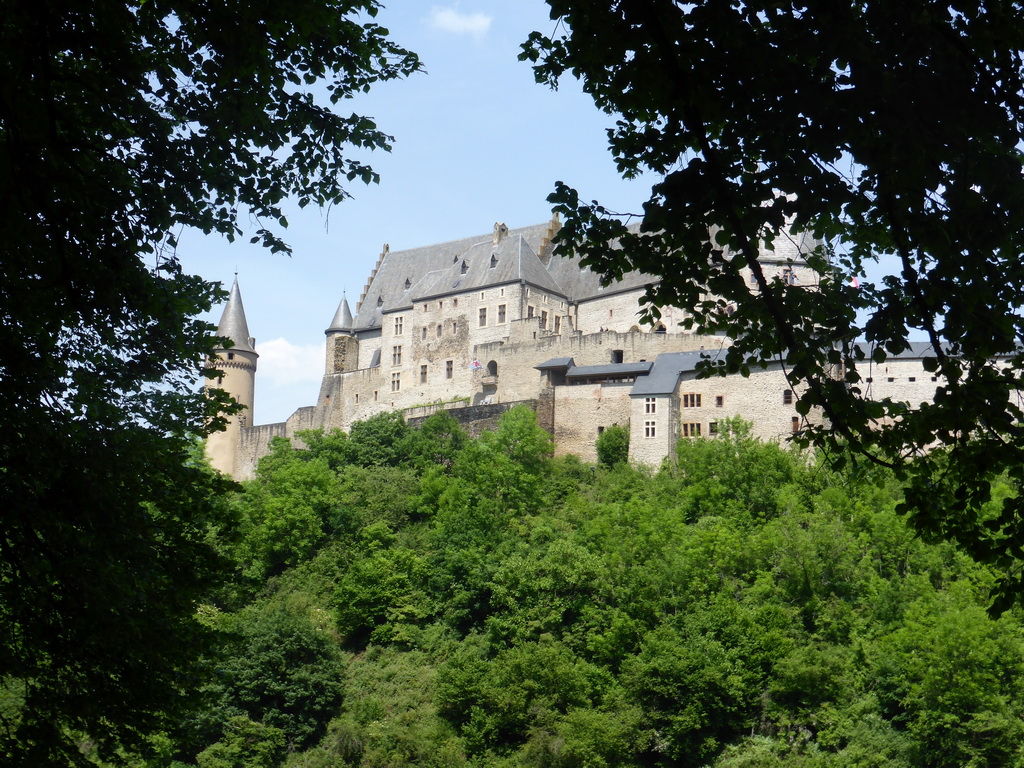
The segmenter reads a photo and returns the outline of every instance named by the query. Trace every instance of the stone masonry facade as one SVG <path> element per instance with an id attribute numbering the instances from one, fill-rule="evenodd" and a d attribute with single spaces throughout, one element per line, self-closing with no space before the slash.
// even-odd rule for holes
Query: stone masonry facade
<path id="1" fill-rule="evenodd" d="M 697 379 L 694 368 L 702 355 L 713 355 L 729 343 L 725 337 L 695 335 L 680 328 L 686 310 L 666 307 L 655 327 L 640 323 L 641 301 L 653 277 L 633 272 L 609 287 L 573 257 L 555 256 L 551 241 L 560 226 L 555 218 L 548 223 L 513 230 L 496 223 L 491 234 L 392 253 L 386 244 L 354 309 L 343 298 L 326 334 L 326 365 L 318 400 L 277 425 L 237 425 L 230 473 L 239 479 L 249 478 L 273 436 L 292 437 L 304 428 L 349 429 L 353 423 L 384 411 L 400 410 L 413 424 L 440 408 L 448 410 L 474 433 L 492 424 L 511 404 L 525 402 L 537 411 L 540 424 L 552 432 L 558 454 L 572 453 L 594 462 L 596 438 L 614 424 L 629 427 L 631 460 L 653 466 L 672 456 L 679 438 L 713 436 L 722 420 L 739 415 L 752 423 L 755 434 L 766 439 L 782 439 L 801 427 L 785 372 L 777 366 L 742 377 Z M 936 387 L 916 356 L 892 361 L 872 378 L 877 395 L 929 401 Z M 776 238 L 777 250 L 761 249 L 761 263 L 768 279 L 776 278 L 814 290 L 818 279 L 801 257 L 815 243 L 795 238 Z"/>

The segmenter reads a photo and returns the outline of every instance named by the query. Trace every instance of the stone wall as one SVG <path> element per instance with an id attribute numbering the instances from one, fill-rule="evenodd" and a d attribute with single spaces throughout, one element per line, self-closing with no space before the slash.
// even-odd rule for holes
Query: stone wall
<path id="1" fill-rule="evenodd" d="M 527 400 L 523 401 L 471 406 L 447 409 L 448 413 L 459 422 L 471 437 L 478 437 L 485 431 L 492 431 L 497 428 L 498 421 L 503 414 L 517 405 L 525 405 L 536 412 L 537 406 L 537 400 Z M 417 416 L 406 419 L 408 424 L 413 427 L 419 427 L 430 416 Z"/>
<path id="2" fill-rule="evenodd" d="M 630 391 L 633 383 L 605 383 L 601 384 L 584 384 L 556 387 L 554 399 L 554 434 L 556 455 L 575 454 L 585 461 L 596 462 L 596 441 L 600 430 L 613 425 L 630 426 Z"/>

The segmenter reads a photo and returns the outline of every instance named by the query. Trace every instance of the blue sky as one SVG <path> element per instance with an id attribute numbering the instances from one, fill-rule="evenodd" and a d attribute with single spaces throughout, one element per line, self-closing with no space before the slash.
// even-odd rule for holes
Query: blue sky
<path id="1" fill-rule="evenodd" d="M 546 198 L 559 179 L 618 211 L 639 211 L 650 183 L 622 181 L 607 150 L 605 131 L 615 121 L 597 110 L 575 81 L 567 80 L 556 93 L 534 82 L 529 64 L 517 61 L 520 45 L 533 30 L 552 32 L 547 6 L 538 0 L 482 0 L 433 5 L 412 0 L 391 0 L 377 17 L 396 41 L 419 54 L 427 71 L 406 81 L 381 84 L 374 92 L 337 106 L 338 110 L 372 116 L 383 131 L 395 137 L 393 153 L 373 153 L 371 163 L 381 176 L 380 185 L 349 187 L 354 198 L 328 211 L 291 207 L 285 238 L 294 249 L 291 257 L 265 252 L 242 238 L 234 243 L 192 232 L 183 233 L 178 250 L 187 271 L 230 285 L 236 268 L 250 329 L 260 353 L 255 409 L 255 423 L 283 421 L 298 407 L 315 403 L 323 368 L 323 333 L 345 291 L 353 308 L 385 242 L 395 251 L 489 232 L 497 220 L 514 227 L 546 221 L 551 215 Z"/>

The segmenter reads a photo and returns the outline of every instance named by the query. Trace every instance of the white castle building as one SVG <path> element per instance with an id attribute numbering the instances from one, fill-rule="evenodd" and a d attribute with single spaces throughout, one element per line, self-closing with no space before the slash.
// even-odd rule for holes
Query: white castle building
<path id="1" fill-rule="evenodd" d="M 392 253 L 386 244 L 354 309 L 343 297 L 326 332 L 326 366 L 317 404 L 298 409 L 286 422 L 256 426 L 251 423 L 258 355 L 248 329 L 236 280 L 217 333 L 232 340 L 232 347 L 218 351 L 219 385 L 247 408 L 207 442 L 212 465 L 238 479 L 250 478 L 273 436 L 291 437 L 308 428 L 348 430 L 352 423 L 385 411 L 400 410 L 410 422 L 445 408 L 474 434 L 495 424 L 502 411 L 524 402 L 537 412 L 539 423 L 553 434 L 557 454 L 572 453 L 593 462 L 598 434 L 613 424 L 629 427 L 631 460 L 654 466 L 673 454 L 678 438 L 715 435 L 719 421 L 739 415 L 752 423 L 755 435 L 767 439 L 782 438 L 801 428 L 793 391 L 779 364 L 744 377 L 697 378 L 695 368 L 702 354 L 712 354 L 730 343 L 725 337 L 696 335 L 680 328 L 685 308 L 663 308 L 661 321 L 653 328 L 638 321 L 645 287 L 658 278 L 634 272 L 608 287 L 576 258 L 553 255 L 552 239 L 560 226 L 556 220 L 513 230 L 496 223 L 491 234 Z M 923 401 L 934 396 L 934 381 L 920 363 L 925 350 L 918 345 L 876 373 L 873 396 Z M 814 243 L 798 238 L 777 238 L 773 250 L 761 248 L 760 261 L 766 277 L 814 289 L 818 278 L 801 257 Z"/>

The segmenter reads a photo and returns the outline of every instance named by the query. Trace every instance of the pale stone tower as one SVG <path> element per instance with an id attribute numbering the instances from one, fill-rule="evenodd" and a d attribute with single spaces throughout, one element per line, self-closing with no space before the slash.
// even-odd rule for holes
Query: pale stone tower
<path id="1" fill-rule="evenodd" d="M 358 345 L 353 333 L 353 317 L 346 298 L 344 294 L 330 325 L 325 331 L 326 339 L 326 375 L 356 370 L 358 366 Z"/>
<path id="2" fill-rule="evenodd" d="M 258 355 L 254 349 L 255 339 L 250 337 L 236 276 L 216 334 L 231 339 L 230 347 L 215 350 L 216 358 L 215 367 L 224 372 L 217 380 L 209 382 L 208 386 L 223 389 L 244 406 L 244 410 L 229 419 L 227 430 L 209 435 L 206 444 L 206 449 L 211 465 L 225 474 L 234 476 L 236 469 L 236 457 L 240 441 L 241 428 L 253 425 L 254 386 Z"/>

